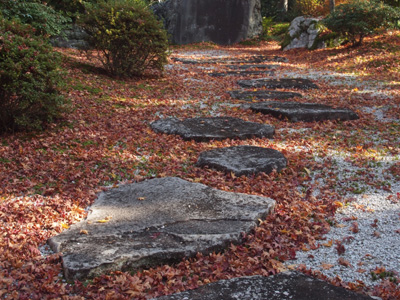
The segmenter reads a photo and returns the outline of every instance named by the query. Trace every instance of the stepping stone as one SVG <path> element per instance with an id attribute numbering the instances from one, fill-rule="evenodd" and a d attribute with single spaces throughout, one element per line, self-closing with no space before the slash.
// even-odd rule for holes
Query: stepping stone
<path id="1" fill-rule="evenodd" d="M 202 286 L 196 289 L 156 298 L 152 300 L 238 300 L 317 300 L 370 300 L 374 299 L 366 295 L 359 294 L 341 287 L 334 286 L 326 282 L 303 274 L 298 272 L 285 272 L 270 277 L 256 276 L 251 276 L 235 278 L 227 280 L 222 280 Z"/>
<path id="2" fill-rule="evenodd" d="M 238 81 L 238 85 L 242 87 L 250 88 L 259 88 L 263 87 L 267 88 L 276 89 L 282 88 L 287 89 L 291 88 L 300 89 L 316 89 L 319 87 L 309 79 L 297 78 L 271 79 L 266 79 L 262 78 L 260 79 L 246 80 L 242 80 Z"/>
<path id="3" fill-rule="evenodd" d="M 273 149 L 251 146 L 233 146 L 235 147 L 219 148 L 207 151 L 201 153 L 196 164 L 197 166 L 202 167 L 207 166 L 214 169 L 227 172 L 232 172 L 238 176 L 254 174 L 260 172 L 270 173 L 275 169 L 279 171 L 287 166 L 287 159 L 278 151 Z"/>
<path id="4" fill-rule="evenodd" d="M 330 106 L 320 104 L 289 102 L 280 102 L 272 101 L 270 102 L 264 102 L 254 103 L 250 105 L 250 109 L 256 112 L 260 112 L 264 114 L 269 114 L 275 117 L 283 119 L 286 118 L 293 122 L 297 122 L 301 121 L 308 122 L 331 120 L 342 120 L 340 121 L 354 120 L 359 118 L 355 112 L 349 109 L 343 108 L 333 108 Z"/>
<path id="5" fill-rule="evenodd" d="M 201 60 L 197 59 L 175 58 L 172 59 L 179 62 L 181 62 L 184 64 L 212 64 L 216 63 L 227 64 L 250 63 L 260 63 L 269 61 L 278 62 L 288 62 L 287 58 L 283 57 L 275 56 L 264 56 L 260 55 L 258 56 L 254 56 L 242 59 L 234 60 L 236 59 L 231 59 L 213 58 Z"/>
<path id="6" fill-rule="evenodd" d="M 254 228 L 258 219 L 263 219 L 271 212 L 275 205 L 275 201 L 269 198 L 259 196 L 228 192 L 213 189 L 202 184 L 190 182 L 174 177 L 152 179 L 138 183 L 124 185 L 101 193 L 92 206 L 87 219 L 71 226 L 69 229 L 52 238 L 48 242 L 54 252 L 62 252 L 64 272 L 67 280 L 83 280 L 116 270 L 131 271 L 179 261 L 183 258 L 195 256 L 199 252 L 206 254 L 216 251 L 221 251 L 232 243 L 241 243 L 243 232 L 248 232 Z"/>
<path id="7" fill-rule="evenodd" d="M 212 73 L 208 73 L 208 75 L 215 77 L 236 76 L 240 76 L 259 75 L 266 75 L 270 76 L 274 75 L 274 71 L 228 71 L 226 72 L 220 72 Z"/>
<path id="8" fill-rule="evenodd" d="M 221 140 L 229 138 L 233 138 L 246 139 L 254 137 L 264 138 L 272 138 L 274 134 L 274 128 L 275 127 L 263 124 L 245 121 L 237 118 L 229 117 L 211 117 L 207 118 L 194 118 L 181 121 L 175 118 L 160 119 L 154 122 L 150 125 L 153 130 L 160 133 L 175 134 L 180 135 L 185 140 L 194 140 L 198 142 L 202 142 L 212 140 Z"/>
<path id="9" fill-rule="evenodd" d="M 302 97 L 302 95 L 298 93 L 291 92 L 271 91 L 266 90 L 254 91 L 242 91 L 237 90 L 233 91 L 228 92 L 232 98 L 241 100 L 250 101 L 256 100 L 273 99 L 286 99 L 296 97 Z"/>
<path id="10" fill-rule="evenodd" d="M 228 65 L 225 67 L 236 70 L 239 69 L 245 70 L 250 69 L 275 69 L 281 66 L 277 65 L 273 65 L 259 64 L 244 64 L 242 65 Z"/>

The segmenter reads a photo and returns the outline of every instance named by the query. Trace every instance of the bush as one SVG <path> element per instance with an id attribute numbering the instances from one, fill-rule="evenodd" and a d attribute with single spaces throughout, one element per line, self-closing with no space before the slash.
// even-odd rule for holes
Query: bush
<path id="1" fill-rule="evenodd" d="M 142 75 L 146 70 L 151 69 L 162 72 L 167 60 L 168 38 L 162 24 L 156 18 L 152 12 L 144 2 L 137 0 L 115 0 L 113 1 L 102 1 L 95 5 L 87 5 L 85 14 L 81 19 L 81 25 L 85 31 L 89 34 L 89 43 L 93 48 L 97 50 L 97 57 L 101 62 L 106 70 L 111 74 L 118 77 L 132 77 Z"/>
<path id="2" fill-rule="evenodd" d="M 48 36 L 58 35 L 66 26 L 69 23 L 70 19 L 63 16 L 50 7 L 34 1 L 12 0 L 0 0 L 0 7 L 3 17 L 9 19 L 18 19 L 21 23 L 30 25 L 36 29 L 35 33 L 39 35 L 50 35 Z"/>
<path id="3" fill-rule="evenodd" d="M 324 19 L 324 23 L 329 29 L 345 38 L 354 46 L 360 45 L 365 37 L 370 34 L 381 28 L 387 29 L 393 27 L 400 18 L 400 14 L 398 10 L 377 0 L 355 0 L 349 3 L 342 4 L 336 7 L 334 12 Z"/>
<path id="4" fill-rule="evenodd" d="M 44 123 L 53 121 L 59 115 L 64 104 L 64 99 L 60 94 L 58 88 L 62 82 L 62 78 L 59 70 L 60 56 L 52 50 L 52 48 L 45 39 L 32 36 L 33 29 L 30 26 L 22 25 L 16 21 L 8 21 L 0 18 L 0 132 L 19 130 L 23 129 L 28 130 L 39 129 L 43 128 Z"/>

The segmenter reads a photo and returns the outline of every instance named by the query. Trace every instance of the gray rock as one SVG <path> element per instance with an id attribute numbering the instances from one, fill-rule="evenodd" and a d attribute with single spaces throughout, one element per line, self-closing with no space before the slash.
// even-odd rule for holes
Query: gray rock
<path id="1" fill-rule="evenodd" d="M 299 89 L 317 89 L 318 86 L 308 79 L 298 78 L 292 78 L 274 79 L 270 79 L 260 78 L 262 79 L 244 80 L 239 80 L 238 83 L 239 86 L 249 88 L 249 87 L 258 88 L 263 87 L 273 89 L 277 89 L 281 88 L 286 89 L 292 88 Z"/>
<path id="2" fill-rule="evenodd" d="M 214 117 L 210 118 L 194 118 L 181 121 L 175 118 L 161 119 L 151 123 L 151 127 L 154 131 L 163 133 L 180 135 L 184 140 L 194 140 L 200 142 L 212 140 L 220 140 L 230 138 L 248 139 L 253 137 L 268 138 L 272 138 L 274 134 L 274 127 L 268 125 L 244 121 L 238 118 L 226 117 Z"/>
<path id="3" fill-rule="evenodd" d="M 238 76 L 242 76 L 259 75 L 263 75 L 270 76 L 274 75 L 274 71 L 228 71 L 226 72 L 218 72 L 208 73 L 208 75 L 215 77 Z"/>
<path id="4" fill-rule="evenodd" d="M 50 43 L 55 47 L 67 48 L 82 49 L 87 49 L 89 48 L 89 44 L 87 41 L 89 36 L 83 29 L 76 25 L 72 25 L 71 28 L 64 30 L 62 34 L 59 36 L 53 37 L 50 39 Z"/>
<path id="5" fill-rule="evenodd" d="M 344 108 L 336 108 L 326 105 L 310 103 L 284 102 L 276 102 L 273 101 L 269 102 L 262 102 L 251 104 L 250 107 L 253 111 L 271 115 L 278 118 L 286 118 L 293 122 L 297 122 L 301 121 L 308 122 L 331 120 L 340 120 L 345 121 L 359 119 L 358 115 L 352 110 Z"/>
<path id="6" fill-rule="evenodd" d="M 284 47 L 284 50 L 288 50 L 296 48 L 306 48 L 310 49 L 321 48 L 325 48 L 325 44 L 322 42 L 316 45 L 316 39 L 321 32 L 322 26 L 319 26 L 320 18 L 308 18 L 303 16 L 299 16 L 294 19 L 291 23 L 289 28 L 287 34 L 291 39 L 290 43 Z"/>
<path id="7" fill-rule="evenodd" d="M 258 196 L 220 191 L 197 183 L 193 183 L 174 177 L 154 179 L 133 184 L 124 185 L 101 193 L 93 205 L 87 219 L 71 226 L 69 229 L 52 238 L 48 242 L 54 252 L 63 252 L 62 258 L 65 276 L 69 280 L 81 280 L 116 270 L 129 271 L 178 261 L 185 257 L 193 256 L 199 252 L 204 254 L 221 250 L 233 243 L 241 242 L 243 232 L 247 232 L 253 228 L 259 218 L 263 219 L 274 207 L 275 203 L 272 199 Z M 98 222 L 105 219 L 105 223 Z"/>
<path id="8" fill-rule="evenodd" d="M 202 167 L 207 166 L 221 171 L 232 172 L 238 176 L 254 174 L 261 172 L 270 173 L 275 169 L 279 171 L 287 166 L 287 159 L 278 151 L 273 149 L 251 146 L 233 146 L 235 147 L 220 148 L 207 151 L 201 153 L 196 164 L 197 166 Z"/>
<path id="9" fill-rule="evenodd" d="M 240 59 L 225 59 L 221 58 L 197 59 L 175 58 L 171 58 L 175 61 L 182 62 L 180 63 L 187 64 L 253 64 L 267 62 L 287 62 L 287 58 L 278 56 L 268 56 L 258 55 L 256 56 L 251 56 L 246 58 Z"/>
<path id="10" fill-rule="evenodd" d="M 260 0 L 166 0 L 158 3 L 152 7 L 156 15 L 164 21 L 164 25 L 171 37 L 172 43 L 179 44 L 185 44 L 201 42 L 214 42 L 218 44 L 231 44 L 258 36 L 262 31 L 262 27 L 261 4 Z"/>
<path id="11" fill-rule="evenodd" d="M 371 297 L 353 292 L 340 287 L 334 286 L 323 281 L 297 272 L 285 272 L 270 277 L 254 276 L 240 277 L 227 280 L 222 280 L 208 284 L 196 289 L 166 296 L 155 298 L 158 300 L 373 300 Z"/>
<path id="12" fill-rule="evenodd" d="M 244 64 L 242 65 L 229 65 L 227 66 L 228 68 L 236 70 L 239 69 L 245 70 L 250 69 L 275 69 L 281 66 L 277 65 L 271 64 Z"/>
<path id="13" fill-rule="evenodd" d="M 302 97 L 302 95 L 298 93 L 289 92 L 273 91 L 264 90 L 254 91 L 240 91 L 236 90 L 234 91 L 230 91 L 229 93 L 232 98 L 241 100 L 250 101 L 258 100 L 273 99 L 285 99 L 297 97 Z"/>

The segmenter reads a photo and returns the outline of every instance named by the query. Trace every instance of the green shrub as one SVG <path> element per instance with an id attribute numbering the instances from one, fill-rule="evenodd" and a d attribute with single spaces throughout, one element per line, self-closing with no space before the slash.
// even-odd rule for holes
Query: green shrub
<path id="1" fill-rule="evenodd" d="M 18 19 L 21 23 L 30 25 L 36 29 L 35 33 L 39 35 L 51 35 L 49 36 L 57 35 L 66 27 L 70 20 L 59 13 L 58 13 L 52 8 L 32 0 L 33 1 L 13 0 L 0 0 L 0 7 L 2 15 L 7 19 Z"/>
<path id="2" fill-rule="evenodd" d="M 400 17 L 399 10 L 396 9 L 377 0 L 355 0 L 349 3 L 343 4 L 336 7 L 334 12 L 329 15 L 324 20 L 325 25 L 331 30 L 339 34 L 350 42 L 354 46 L 359 45 L 363 42 L 364 37 L 382 28 L 386 29 L 394 26 Z"/>
<path id="3" fill-rule="evenodd" d="M 44 39 L 32 35 L 33 29 L 27 25 L 22 25 L 15 20 L 9 21 L 0 18 L 0 132 L 19 130 L 25 130 L 42 129 L 44 124 L 52 121 L 59 116 L 65 102 L 58 89 L 62 82 L 62 78 L 59 69 L 60 57 Z"/>
<path id="4" fill-rule="evenodd" d="M 93 48 L 97 50 L 97 57 L 101 62 L 106 70 L 111 74 L 118 77 L 132 77 L 142 75 L 146 70 L 151 69 L 162 72 L 167 60 L 167 55 L 168 43 L 167 34 L 162 25 L 156 18 L 152 12 L 144 2 L 137 0 L 112 0 L 114 1 L 100 2 L 95 5 L 87 5 L 85 14 L 81 19 L 81 25 L 85 31 L 89 34 L 89 43 Z"/>

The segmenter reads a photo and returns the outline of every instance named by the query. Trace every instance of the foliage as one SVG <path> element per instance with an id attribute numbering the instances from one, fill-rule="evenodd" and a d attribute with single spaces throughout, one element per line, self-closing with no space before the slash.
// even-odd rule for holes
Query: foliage
<path id="1" fill-rule="evenodd" d="M 21 23 L 30 25 L 36 29 L 36 34 L 43 35 L 56 35 L 60 33 L 62 29 L 64 29 L 70 20 L 70 19 L 65 17 L 58 13 L 53 8 L 35 1 L 11 0 L 0 0 L 0 7 L 3 17 L 9 19 L 18 19 Z"/>
<path id="2" fill-rule="evenodd" d="M 329 15 L 324 20 L 325 25 L 331 30 L 348 39 L 353 46 L 360 45 L 366 36 L 376 31 L 377 29 L 393 27 L 400 17 L 400 11 L 377 0 L 355 0 L 349 3 L 343 4 L 336 7 L 335 11 Z"/>
<path id="3" fill-rule="evenodd" d="M 0 19 L 0 31 L 1 35 L 0 44 L 0 131 L 14 130 L 27 129 L 25 130 L 40 129 L 43 127 L 44 123 L 53 121 L 59 115 L 64 103 L 63 97 L 61 96 L 57 87 L 62 83 L 61 74 L 59 70 L 60 56 L 52 50 L 52 48 L 45 39 L 32 36 L 33 29 L 28 25 L 22 25 L 15 20 L 11 21 Z"/>
<path id="4" fill-rule="evenodd" d="M 98 51 L 98 58 L 109 73 L 118 77 L 127 77 L 140 76 L 148 69 L 163 71 L 164 66 L 167 61 L 167 55 L 168 41 L 166 32 L 161 24 L 149 9 L 144 2 L 137 0 L 114 0 L 116 1 L 100 2 L 96 5 L 87 5 L 87 10 L 81 21 L 81 25 L 89 35 L 89 44 Z"/>
<path id="5" fill-rule="evenodd" d="M 324 11 L 325 5 L 325 1 L 323 0 L 296 0 L 292 8 L 290 13 L 292 17 L 303 16 L 320 16 Z"/>
<path id="6" fill-rule="evenodd" d="M 290 23 L 284 22 L 285 23 L 277 22 L 272 22 L 273 18 L 267 18 L 263 17 L 263 32 L 259 39 L 266 40 L 266 41 L 271 40 L 275 41 L 282 42 L 288 29 L 290 25 Z"/>

